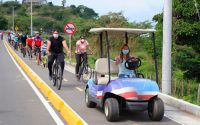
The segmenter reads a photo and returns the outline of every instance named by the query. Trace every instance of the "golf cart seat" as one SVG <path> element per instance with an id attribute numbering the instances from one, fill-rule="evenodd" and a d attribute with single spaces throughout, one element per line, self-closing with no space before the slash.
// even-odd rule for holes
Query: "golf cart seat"
<path id="1" fill-rule="evenodd" d="M 97 84 L 107 84 L 109 81 L 109 74 L 108 59 L 106 58 L 100 58 L 96 61 L 95 66 L 95 70 L 97 74 L 96 76 L 96 80 Z M 111 75 L 113 73 L 118 73 L 119 71 L 118 67 L 113 60 L 110 60 L 110 71 Z M 118 78 L 119 77 L 111 77 L 111 80 L 114 80 Z"/>

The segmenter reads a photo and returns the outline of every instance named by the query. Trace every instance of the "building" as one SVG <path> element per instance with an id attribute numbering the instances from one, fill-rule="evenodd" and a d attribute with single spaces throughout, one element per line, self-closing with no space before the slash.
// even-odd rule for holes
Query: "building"
<path id="1" fill-rule="evenodd" d="M 48 3 L 47 2 L 47 0 L 32 0 L 32 4 L 35 5 L 40 5 Z M 25 4 L 30 4 L 31 2 L 31 0 L 23 0 L 22 3 Z"/>

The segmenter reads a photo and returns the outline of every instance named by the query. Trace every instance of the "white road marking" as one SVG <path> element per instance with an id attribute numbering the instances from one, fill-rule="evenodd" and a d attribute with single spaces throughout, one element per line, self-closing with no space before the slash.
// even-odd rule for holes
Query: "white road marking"
<path id="1" fill-rule="evenodd" d="M 78 87 L 76 87 L 77 90 L 83 92 L 84 90 Z"/>
<path id="2" fill-rule="evenodd" d="M 68 80 L 64 78 L 65 79 L 63 79 L 66 83 Z"/>
<path id="3" fill-rule="evenodd" d="M 35 86 L 33 83 L 28 77 L 17 63 L 13 57 L 12 56 L 5 44 L 4 42 L 4 46 L 6 47 L 7 51 L 9 54 L 11 58 L 21 73 L 25 78 L 34 91 L 38 97 L 42 102 L 45 107 L 48 111 L 56 123 L 58 125 L 64 125 L 63 121 L 61 120 L 54 110 L 50 105 L 47 100 L 46 100 Z"/>

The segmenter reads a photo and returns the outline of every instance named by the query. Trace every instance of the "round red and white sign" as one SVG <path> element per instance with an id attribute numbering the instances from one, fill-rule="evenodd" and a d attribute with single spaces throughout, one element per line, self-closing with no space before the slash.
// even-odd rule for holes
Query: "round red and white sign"
<path id="1" fill-rule="evenodd" d="M 74 23 L 70 22 L 68 22 L 64 27 L 64 32 L 67 34 L 73 35 L 76 31 L 76 25 Z"/>

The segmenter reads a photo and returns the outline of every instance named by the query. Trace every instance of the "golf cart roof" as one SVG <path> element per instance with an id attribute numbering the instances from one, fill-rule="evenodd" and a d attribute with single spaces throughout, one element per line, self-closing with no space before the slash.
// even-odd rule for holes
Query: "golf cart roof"
<path id="1" fill-rule="evenodd" d="M 156 31 L 155 29 L 142 29 L 128 28 L 93 28 L 88 32 L 96 33 L 100 33 L 105 31 L 110 32 L 123 33 L 128 32 L 126 33 L 140 34 L 148 33 L 152 33 Z"/>

